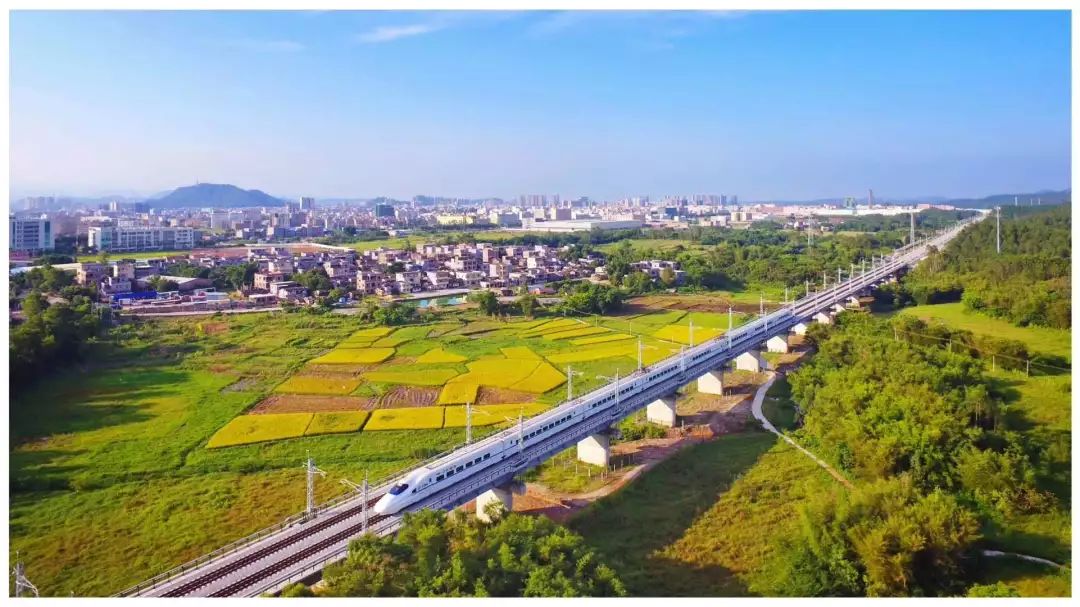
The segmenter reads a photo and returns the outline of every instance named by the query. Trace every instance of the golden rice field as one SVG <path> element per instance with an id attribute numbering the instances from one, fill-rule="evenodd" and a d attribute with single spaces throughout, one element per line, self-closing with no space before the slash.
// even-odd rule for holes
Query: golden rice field
<path id="1" fill-rule="evenodd" d="M 207 444 L 207 448 L 214 448 L 278 440 L 303 436 L 314 414 L 309 413 L 286 413 L 281 414 L 242 415 L 233 419 L 210 438 Z"/>
<path id="2" fill-rule="evenodd" d="M 440 405 L 449 405 L 471 403 L 476 402 L 479 386 L 476 384 L 456 382 L 446 383 L 440 392 L 437 402 Z"/>
<path id="3" fill-rule="evenodd" d="M 345 395 L 354 391 L 361 383 L 360 379 L 348 377 L 335 378 L 331 377 L 294 375 L 275 387 L 274 391 L 282 393 Z"/>
<path id="4" fill-rule="evenodd" d="M 345 412 L 325 412 L 315 413 L 303 436 L 326 434 L 360 432 L 371 413 L 364 411 L 347 411 Z"/>
<path id="5" fill-rule="evenodd" d="M 615 319 L 602 319 L 600 326 L 569 317 L 511 322 L 487 319 L 465 323 L 444 323 L 396 328 L 374 327 L 353 332 L 335 346 L 308 360 L 309 369 L 288 377 L 272 389 L 277 393 L 340 396 L 350 394 L 376 399 L 387 395 L 389 408 L 377 408 L 373 411 L 328 411 L 315 413 L 240 415 L 219 429 L 210 439 L 208 447 L 221 447 L 325 434 L 386 430 L 418 430 L 461 426 L 464 422 L 464 404 L 478 401 L 480 387 L 538 395 L 538 402 L 527 405 L 501 404 L 474 407 L 474 423 L 487 414 L 492 425 L 505 417 L 500 410 L 532 415 L 564 399 L 560 389 L 566 382 L 565 365 L 617 359 L 637 361 L 638 344 L 633 335 L 613 331 L 608 321 L 634 322 L 634 329 L 652 334 L 644 338 L 643 362 L 650 365 L 679 351 L 671 342 L 689 343 L 689 318 L 682 311 L 665 311 Z M 719 317 L 694 326 L 695 343 L 717 335 L 722 331 L 709 325 L 719 324 Z M 418 392 L 401 392 L 401 386 L 417 386 Z M 422 391 L 426 388 L 439 388 L 438 396 Z M 337 367 L 349 373 L 334 373 Z"/>
<path id="6" fill-rule="evenodd" d="M 459 374 L 455 369 L 435 368 L 418 369 L 410 367 L 400 369 L 375 371 L 364 374 L 364 378 L 371 382 L 381 383 L 432 386 L 442 386 Z"/>
<path id="7" fill-rule="evenodd" d="M 442 428 L 444 411 L 442 407 L 415 407 L 399 409 L 382 409 L 373 411 L 366 425 L 365 430 L 373 431 L 380 430 L 405 430 L 438 429 Z"/>
<path id="8" fill-rule="evenodd" d="M 467 360 L 467 357 L 449 352 L 441 348 L 436 348 L 426 352 L 415 360 L 418 363 L 427 364 L 452 363 L 463 362 Z"/>

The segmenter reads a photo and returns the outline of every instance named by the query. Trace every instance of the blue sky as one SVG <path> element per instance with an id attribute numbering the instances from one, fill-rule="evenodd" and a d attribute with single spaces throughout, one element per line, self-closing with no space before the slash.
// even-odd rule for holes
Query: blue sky
<path id="1" fill-rule="evenodd" d="M 603 198 L 642 194 L 735 192 L 744 200 L 863 195 L 869 187 L 879 196 L 963 196 L 1068 187 L 1071 177 L 1069 13 L 1059 12 L 718 12 L 517 13 L 445 12 L 24 12 L 11 13 L 11 195 L 152 193 L 195 182 L 226 182 L 283 195 L 408 197 L 420 193 L 465 196 L 515 196 L 522 193 L 555 193 Z"/>

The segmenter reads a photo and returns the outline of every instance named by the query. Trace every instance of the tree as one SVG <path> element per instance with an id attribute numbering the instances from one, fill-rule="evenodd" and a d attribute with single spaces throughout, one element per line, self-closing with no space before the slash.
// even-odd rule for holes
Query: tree
<path id="1" fill-rule="evenodd" d="M 675 273 L 673 269 L 669 267 L 665 267 L 661 270 L 659 279 L 664 286 L 669 288 L 674 286 L 676 282 L 676 277 Z"/>
<path id="2" fill-rule="evenodd" d="M 469 295 L 469 300 L 478 304 L 479 309 L 485 314 L 489 316 L 498 316 L 500 309 L 500 304 L 497 297 L 492 291 L 485 290 L 474 292 Z"/>
<path id="3" fill-rule="evenodd" d="M 379 538 L 369 534 L 353 541 L 344 562 L 327 567 L 324 573 L 327 594 L 333 596 L 422 596 L 427 597 L 478 596 L 624 596 L 625 589 L 612 570 L 600 561 L 579 536 L 543 517 L 531 517 L 509 513 L 500 514 L 490 523 L 481 522 L 476 517 L 433 510 L 405 514 L 401 528 L 395 536 Z"/>
<path id="4" fill-rule="evenodd" d="M 534 314 L 539 302 L 535 295 L 526 293 L 522 295 L 516 300 L 516 304 L 520 309 L 523 315 L 530 319 L 533 318 Z"/>

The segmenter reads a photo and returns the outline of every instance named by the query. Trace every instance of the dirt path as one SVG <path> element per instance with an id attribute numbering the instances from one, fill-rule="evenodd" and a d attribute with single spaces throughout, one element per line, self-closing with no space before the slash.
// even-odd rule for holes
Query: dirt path
<path id="1" fill-rule="evenodd" d="M 776 373 L 769 372 L 769 378 L 756 392 L 751 408 L 753 416 L 759 421 L 766 430 L 774 434 L 808 456 L 838 481 L 850 490 L 853 488 L 851 482 L 841 475 L 834 469 L 815 455 L 798 444 L 785 434 L 776 429 L 763 413 L 762 406 L 766 393 L 776 378 Z"/>

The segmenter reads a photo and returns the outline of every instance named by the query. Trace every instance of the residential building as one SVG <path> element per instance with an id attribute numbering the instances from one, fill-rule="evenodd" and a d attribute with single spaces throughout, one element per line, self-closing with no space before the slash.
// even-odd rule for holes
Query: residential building
<path id="1" fill-rule="evenodd" d="M 46 218 L 20 219 L 10 216 L 9 221 L 9 249 L 16 251 L 36 251 L 53 250 L 55 238 L 50 220 Z"/>

